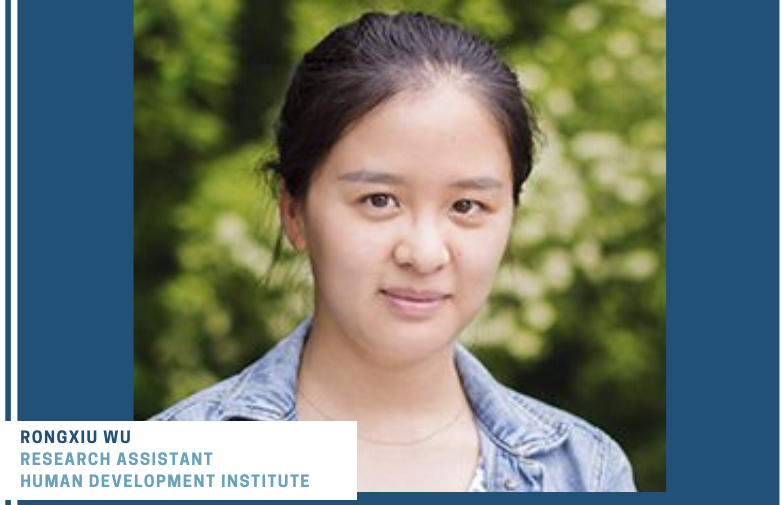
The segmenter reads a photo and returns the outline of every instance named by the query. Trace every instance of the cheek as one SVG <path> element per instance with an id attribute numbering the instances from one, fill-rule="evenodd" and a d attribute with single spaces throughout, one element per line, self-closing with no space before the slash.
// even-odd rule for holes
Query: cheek
<path id="1" fill-rule="evenodd" d="M 463 272 L 462 281 L 463 286 L 469 288 L 476 297 L 485 298 L 489 292 L 507 245 L 508 233 L 502 228 L 495 233 L 482 234 L 464 242 L 457 253 L 461 271 Z"/>
<path id="2" fill-rule="evenodd" d="M 310 255 L 315 273 L 320 279 L 335 278 L 338 283 L 353 284 L 362 280 L 374 280 L 373 273 L 379 270 L 387 256 L 388 244 L 387 236 L 375 228 L 365 229 L 341 215 L 322 215 L 320 219 L 310 221 L 307 232 L 310 249 Z"/>

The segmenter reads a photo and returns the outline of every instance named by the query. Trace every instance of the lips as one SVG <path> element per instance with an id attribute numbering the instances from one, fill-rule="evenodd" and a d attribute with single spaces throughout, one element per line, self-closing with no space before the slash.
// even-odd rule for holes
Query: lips
<path id="1" fill-rule="evenodd" d="M 450 299 L 451 295 L 437 291 L 422 291 L 403 288 L 382 289 L 380 292 L 390 308 L 396 313 L 404 316 L 417 318 L 429 316 L 434 314 Z"/>
<path id="2" fill-rule="evenodd" d="M 397 298 L 414 302 L 420 302 L 422 303 L 431 302 L 447 298 L 450 295 L 434 291 L 419 291 L 408 289 L 391 288 L 393 289 L 380 290 L 382 293 Z"/>

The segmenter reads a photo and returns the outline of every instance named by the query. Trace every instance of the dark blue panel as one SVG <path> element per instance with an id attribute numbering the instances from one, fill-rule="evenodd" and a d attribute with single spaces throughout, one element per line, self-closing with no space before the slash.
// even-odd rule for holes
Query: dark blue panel
<path id="1" fill-rule="evenodd" d="M 132 420 L 133 258 L 133 66 L 133 4 L 130 0 L 90 1 L 23 0 L 19 2 L 18 28 L 18 134 L 19 150 L 18 183 L 19 322 L 18 381 L 19 420 Z"/>
<path id="2" fill-rule="evenodd" d="M 700 497 L 714 494 L 722 504 L 744 499 L 750 485 L 755 503 L 778 502 L 778 341 L 779 218 L 778 209 L 779 166 L 778 157 L 778 2 L 758 2 L 740 9 L 734 1 L 675 2 L 669 17 L 668 172 L 669 229 L 668 300 L 669 442 L 672 456 L 668 461 L 670 492 L 691 489 Z"/>

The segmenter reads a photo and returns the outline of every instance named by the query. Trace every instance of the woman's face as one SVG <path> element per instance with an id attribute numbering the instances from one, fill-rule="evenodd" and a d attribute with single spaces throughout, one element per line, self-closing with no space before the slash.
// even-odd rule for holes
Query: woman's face
<path id="1" fill-rule="evenodd" d="M 315 286 L 315 326 L 343 339 L 369 360 L 387 364 L 402 364 L 418 361 L 445 350 L 485 303 L 508 239 L 514 211 L 511 164 L 504 137 L 488 111 L 470 95 L 445 82 L 429 90 L 400 94 L 367 114 L 344 135 L 315 172 L 304 203 L 283 197 L 281 208 L 286 234 L 297 249 L 309 251 Z"/>

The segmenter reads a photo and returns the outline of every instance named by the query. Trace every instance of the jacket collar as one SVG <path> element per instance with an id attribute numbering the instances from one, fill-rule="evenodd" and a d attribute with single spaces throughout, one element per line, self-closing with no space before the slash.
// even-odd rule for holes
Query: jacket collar
<path id="1" fill-rule="evenodd" d="M 494 442 L 507 451 L 522 458 L 550 450 L 563 442 L 569 434 L 570 426 L 562 421 L 552 419 L 525 397 L 509 390 L 497 382 L 477 359 L 459 343 L 456 347 L 456 363 L 464 388 L 477 419 Z M 223 400 L 219 416 L 221 420 L 236 419 L 265 420 L 269 421 L 292 420 L 296 418 L 296 392 L 301 355 L 311 324 L 309 317 L 289 335 L 262 358 L 245 370 Z"/>
<path id="2" fill-rule="evenodd" d="M 296 393 L 301 356 L 305 342 L 311 326 L 311 320 L 308 318 L 264 356 L 242 372 L 236 385 L 223 401 L 219 420 L 244 419 L 267 421 L 293 420 L 296 413 Z"/>
<path id="3" fill-rule="evenodd" d="M 519 456 L 526 457 L 549 450 L 563 442 L 569 434 L 570 426 L 562 421 L 551 418 L 524 396 L 514 392 L 497 382 L 483 365 L 462 345 L 458 344 L 456 348 L 456 364 L 465 390 L 477 418 L 492 438 L 503 448 Z"/>

